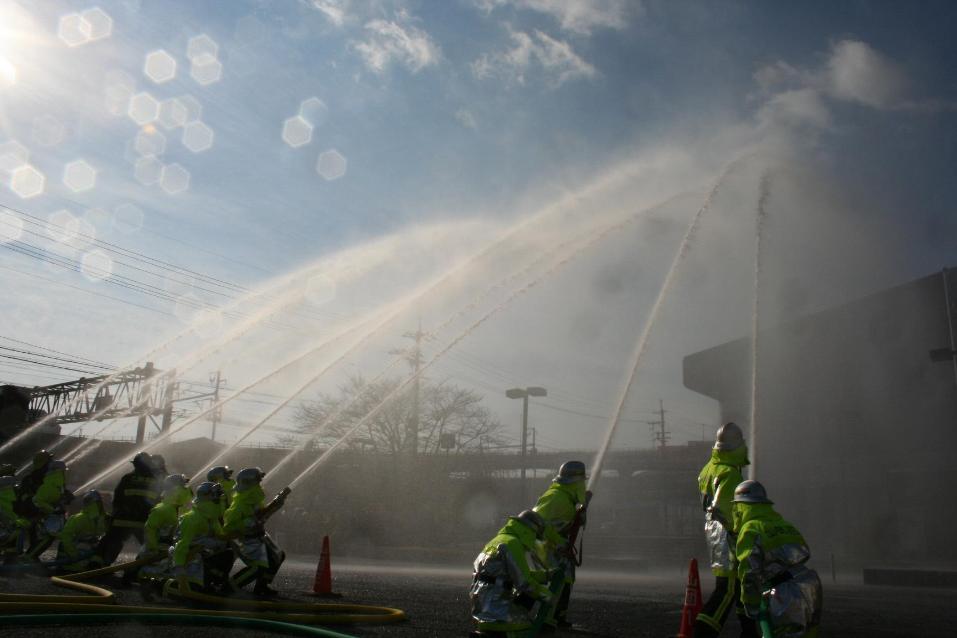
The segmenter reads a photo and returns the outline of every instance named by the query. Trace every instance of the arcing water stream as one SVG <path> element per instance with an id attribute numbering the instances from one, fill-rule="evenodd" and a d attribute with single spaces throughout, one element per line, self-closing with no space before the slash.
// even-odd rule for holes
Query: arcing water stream
<path id="1" fill-rule="evenodd" d="M 490 319 L 505 309 L 516 299 L 520 297 L 549 277 L 560 270 L 580 255 L 600 242 L 613 233 L 619 231 L 632 222 L 639 214 L 652 210 L 672 201 L 674 196 L 662 202 L 642 211 L 606 228 L 588 238 L 569 253 L 556 261 L 544 271 L 513 292 L 501 302 L 474 321 L 420 367 L 416 373 L 412 375 L 387 394 L 382 400 L 352 426 L 296 477 L 290 482 L 289 487 L 295 487 L 307 476 L 322 464 L 357 431 L 364 426 L 392 400 L 398 396 L 411 384 L 419 378 L 443 356 L 450 351 Z"/>
<path id="2" fill-rule="evenodd" d="M 432 329 L 429 333 L 435 335 L 446 329 L 457 320 L 478 307 L 480 303 L 494 292 L 505 287 L 518 280 L 527 276 L 540 266 L 557 255 L 562 255 L 571 246 L 577 242 L 581 242 L 581 238 L 576 238 L 561 243 L 536 258 L 521 270 L 509 274 L 486 288 L 479 294 Z M 273 476 L 293 458 L 297 452 L 302 450 L 311 438 L 321 432 L 361 399 L 367 389 L 373 386 L 401 361 L 403 357 L 397 357 L 367 383 L 367 387 L 350 401 L 340 406 L 313 428 L 312 432 L 305 437 L 301 445 L 295 447 L 270 470 Z M 200 476 L 203 468 L 214 465 L 261 427 L 323 375 L 329 369 L 327 368 L 308 380 L 297 390 L 264 418 L 246 430 L 240 438 L 217 454 L 194 472 L 193 476 Z M 680 194 L 655 207 L 639 212 L 636 216 L 662 206 L 676 199 Z M 589 239 L 608 232 L 600 229 L 589 233 Z M 335 365 L 351 352 L 347 352 L 338 360 L 330 365 Z"/>
<path id="3" fill-rule="evenodd" d="M 633 179 L 635 172 L 646 168 L 642 163 L 633 163 L 609 172 L 579 192 L 567 195 L 497 234 L 493 240 L 475 253 L 455 263 L 452 267 L 430 284 L 403 298 L 394 305 L 397 309 L 390 318 L 382 322 L 372 329 L 372 333 L 376 333 L 391 321 L 392 317 L 399 317 L 403 308 L 407 308 L 454 280 L 457 276 L 493 253 L 534 223 L 544 221 L 579 204 L 582 199 L 601 192 L 613 186 L 619 186 Z M 296 361 L 287 363 L 260 379 L 244 387 L 228 398 L 221 401 L 185 423 L 173 428 L 147 443 L 138 447 L 136 451 L 151 449 L 165 441 L 174 434 L 220 407 L 226 402 L 241 395 L 264 380 L 274 376 L 303 358 L 299 357 Z M 99 481 L 121 467 L 125 461 L 121 460 L 102 472 L 86 484 L 84 488 Z"/>
<path id="4" fill-rule="evenodd" d="M 760 298 L 762 267 L 762 247 L 767 215 L 767 205 L 770 192 L 771 175 L 766 172 L 761 176 L 755 223 L 755 239 L 751 337 L 751 396 L 749 446 L 749 455 L 750 459 L 749 478 L 756 479 L 757 475 L 758 445 L 758 391 L 760 316 L 761 318 Z"/>
<path id="5" fill-rule="evenodd" d="M 396 238 L 392 236 L 321 259 L 301 269 L 275 279 L 231 302 L 222 309 L 224 313 L 237 308 L 254 300 L 270 296 L 275 289 L 288 289 L 278 297 L 270 299 L 272 303 L 255 313 L 248 315 L 243 321 L 205 349 L 178 365 L 181 373 L 194 366 L 226 345 L 242 337 L 252 329 L 292 305 L 301 301 L 304 295 L 305 286 L 296 284 L 317 274 L 334 273 L 337 277 L 356 276 L 361 273 L 350 269 L 347 273 L 338 271 L 334 265 L 338 262 L 358 263 L 369 269 L 389 259 L 396 245 Z M 151 360 L 194 332 L 194 328 L 189 326 L 143 355 L 138 361 Z M 0 454 L 51 421 L 57 415 L 51 414 L 42 418 L 0 446 Z M 102 427 L 92 436 L 67 454 L 71 454 L 84 447 L 115 423 L 116 418 Z M 116 379 L 118 372 L 108 376 L 88 391 L 95 394 Z M 111 408 L 107 407 L 93 413 L 89 420 L 96 420 Z M 82 398 L 78 396 L 64 408 L 68 411 L 76 407 Z M 155 381 L 150 380 L 143 384 L 147 395 Z M 51 451 L 68 439 L 63 438 L 51 447 Z M 135 362 L 123 369 L 135 368 Z M 134 406 L 132 410 L 143 407 L 141 403 Z"/>
<path id="6" fill-rule="evenodd" d="M 646 320 L 634 351 L 628 376 L 617 401 L 615 410 L 608 423 L 604 438 L 592 466 L 587 489 L 593 489 L 600 477 L 604 460 L 618 426 L 631 389 L 634 383 L 648 344 L 649 336 L 657 321 L 665 300 L 672 287 L 680 266 L 687 256 L 704 215 L 711 207 L 720 187 L 729 176 L 752 156 L 745 156 L 730 163 L 718 178 L 707 198 L 693 217 L 680 243 L 653 305 Z"/>

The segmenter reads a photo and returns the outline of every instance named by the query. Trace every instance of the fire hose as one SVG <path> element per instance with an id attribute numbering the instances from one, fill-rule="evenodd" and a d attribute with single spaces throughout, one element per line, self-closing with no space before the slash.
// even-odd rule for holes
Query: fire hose
<path id="1" fill-rule="evenodd" d="M 297 635 L 349 638 L 345 635 L 307 625 L 358 624 L 380 624 L 400 621 L 406 618 L 404 611 L 387 607 L 365 605 L 285 602 L 233 599 L 189 591 L 181 592 L 174 586 L 168 589 L 171 596 L 216 606 L 220 609 L 202 609 L 121 605 L 110 590 L 82 581 L 154 562 L 156 558 L 146 558 L 66 576 L 51 576 L 54 585 L 81 592 L 88 595 L 0 594 L 0 625 L 87 623 L 135 621 L 154 623 L 218 625 L 247 627 Z"/>

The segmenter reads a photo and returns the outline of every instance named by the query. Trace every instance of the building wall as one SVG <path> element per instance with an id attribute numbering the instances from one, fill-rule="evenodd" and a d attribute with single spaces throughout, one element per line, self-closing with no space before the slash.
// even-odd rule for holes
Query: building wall
<path id="1" fill-rule="evenodd" d="M 757 478 L 767 485 L 780 510 L 806 532 L 819 557 L 833 553 L 844 564 L 957 562 L 957 545 L 948 538 L 957 523 L 957 515 L 945 497 L 957 476 L 953 459 L 957 446 L 957 385 L 952 364 L 931 362 L 928 351 L 951 345 L 942 274 L 937 274 L 761 332 L 759 339 L 757 414 Z M 748 427 L 751 400 L 750 339 L 743 339 L 691 355 L 684 360 L 685 386 L 721 401 L 723 418 Z M 949 276 L 951 290 L 957 292 L 955 272 Z"/>

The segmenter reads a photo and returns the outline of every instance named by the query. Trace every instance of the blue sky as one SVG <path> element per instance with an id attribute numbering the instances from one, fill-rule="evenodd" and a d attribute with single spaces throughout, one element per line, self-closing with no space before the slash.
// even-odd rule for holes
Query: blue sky
<path id="1" fill-rule="evenodd" d="M 697 250 L 659 328 L 630 414 L 637 421 L 663 397 L 677 417 L 675 440 L 693 438 L 717 418 L 714 404 L 680 388 L 680 356 L 747 332 L 751 209 L 760 172 L 773 169 L 769 298 L 798 287 L 813 310 L 953 264 L 955 220 L 955 11 L 949 3 L 630 2 L 622 0 L 532 0 L 204 2 L 131 2 L 4 2 L 0 7 L 0 203 L 41 220 L 232 283 L 281 290 L 272 280 L 342 251 L 361 252 L 368 241 L 395 236 L 395 260 L 372 280 L 338 281 L 337 294 L 312 310 L 348 322 L 448 269 L 456 256 L 482 249 L 497 233 L 564 198 L 570 208 L 507 258 L 473 275 L 492 279 L 522 267 L 522 259 L 672 195 L 693 191 L 699 198 L 661 212 L 657 227 L 618 233 L 605 248 L 551 277 L 461 345 L 473 365 L 444 362 L 435 371 L 488 393 L 513 380 L 544 378 L 557 390 L 554 406 L 604 416 L 611 409 L 630 351 L 686 223 L 727 161 L 744 154 L 758 154 L 716 202 L 723 221 L 703 228 Z M 172 298 L 150 297 L 102 280 L 94 247 L 78 236 L 63 241 L 27 221 L 40 234 L 11 237 L 88 266 L 85 276 L 6 249 L 0 252 L 0 278 L 13 294 L 4 311 L 2 335 L 109 363 L 132 362 L 196 319 L 174 301 L 181 296 L 221 304 L 198 284 L 117 268 L 113 273 L 148 279 Z M 167 126 L 130 108 L 130 98 L 145 93 L 173 110 L 195 102 L 213 138 L 211 147 L 193 153 L 184 142 L 184 126 Z M 549 414 L 552 446 L 590 445 L 594 439 L 568 411 Z M 76 192 L 62 180 L 67 166 L 79 159 L 96 170 L 95 185 Z M 43 384 L 70 373 L 6 366 L 0 379 Z M 294 148 L 282 140 L 284 121 L 299 116 L 311 127 L 311 141 Z M 148 57 L 158 51 L 176 61 L 175 76 L 158 83 L 146 73 Z M 242 366 L 241 347 L 231 358 L 236 385 L 266 363 Z M 623 434 L 622 445 L 649 445 L 644 426 Z M 411 315 L 383 339 L 380 354 L 416 321 Z M 221 76 L 201 84 L 190 68 L 221 68 Z M 350 365 L 371 375 L 378 362 L 374 352 Z M 411 235 L 429 224 L 445 224 L 432 241 Z M 43 192 L 23 191 L 35 169 L 44 177 Z M 515 416 L 506 400 L 489 399 L 504 421 Z M 188 352 L 168 352 L 166 366 L 177 365 Z M 194 39 L 205 34 L 217 45 L 214 54 Z M 274 350 L 293 352 L 298 336 Z M 212 359 L 193 372 L 204 379 Z M 189 55 L 190 40 L 205 57 Z"/>

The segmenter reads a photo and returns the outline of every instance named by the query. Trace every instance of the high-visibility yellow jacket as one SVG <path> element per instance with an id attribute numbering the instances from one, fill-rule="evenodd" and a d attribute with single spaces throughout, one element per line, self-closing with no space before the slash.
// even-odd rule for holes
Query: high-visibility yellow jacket
<path id="1" fill-rule="evenodd" d="M 224 497 L 221 502 L 223 516 L 230 505 L 235 495 L 235 481 L 231 479 L 223 479 L 217 482 L 223 488 Z"/>
<path id="2" fill-rule="evenodd" d="M 33 498 L 33 503 L 38 510 L 43 514 L 49 514 L 58 509 L 62 506 L 62 501 L 65 490 L 65 471 L 61 470 L 56 470 L 46 474 L 41 484 Z"/>
<path id="3" fill-rule="evenodd" d="M 15 511 L 15 504 L 17 499 L 17 495 L 14 486 L 4 488 L 0 488 L 0 526 L 5 527 L 26 527 L 29 523 L 24 519 L 17 515 Z"/>
<path id="4" fill-rule="evenodd" d="M 265 507 L 265 494 L 261 486 L 255 485 L 250 488 L 241 492 L 235 491 L 231 505 L 224 514 L 224 529 L 228 535 L 237 537 L 254 536 L 261 527 L 256 515 Z"/>
<path id="5" fill-rule="evenodd" d="M 84 506 L 80 512 L 68 518 L 60 536 L 61 551 L 66 557 L 71 558 L 77 557 L 80 552 L 79 544 L 84 544 L 90 546 L 95 545 L 101 536 L 106 533 L 107 523 L 106 516 L 100 503 L 95 502 Z"/>
<path id="6" fill-rule="evenodd" d="M 702 504 L 705 509 L 714 508 L 718 514 L 710 512 L 706 514 L 705 531 L 710 554 L 710 561 L 713 574 L 720 577 L 728 577 L 733 575 L 733 552 L 728 535 L 728 531 L 721 521 L 731 522 L 733 491 L 742 481 L 742 468 L 749 464 L 747 447 L 743 445 L 736 449 L 728 451 L 713 449 L 709 461 L 700 472 L 698 479 L 699 490 L 702 496 Z"/>
<path id="7" fill-rule="evenodd" d="M 741 583 L 741 600 L 749 614 L 753 616 L 759 609 L 763 592 L 770 590 L 768 616 L 776 637 L 787 638 L 804 638 L 817 635 L 823 598 L 821 582 L 816 572 L 805 565 L 811 555 L 807 543 L 799 531 L 774 510 L 771 504 L 733 503 L 733 519 L 737 535 L 736 551 L 737 561 L 737 575 Z"/>
<path id="8" fill-rule="evenodd" d="M 553 481 L 538 500 L 533 509 L 542 516 L 546 523 L 545 538 L 549 545 L 554 548 L 567 543 L 569 530 L 575 518 L 578 504 L 584 504 L 586 497 L 586 486 L 584 482 L 564 484 Z"/>
<path id="9" fill-rule="evenodd" d="M 184 567 L 189 561 L 191 548 L 195 545 L 200 545 L 204 540 L 221 539 L 225 536 L 219 520 L 220 508 L 218 503 L 208 502 L 195 503 L 192 509 L 180 518 L 173 551 L 173 564 L 177 567 Z"/>

